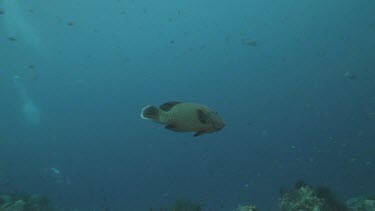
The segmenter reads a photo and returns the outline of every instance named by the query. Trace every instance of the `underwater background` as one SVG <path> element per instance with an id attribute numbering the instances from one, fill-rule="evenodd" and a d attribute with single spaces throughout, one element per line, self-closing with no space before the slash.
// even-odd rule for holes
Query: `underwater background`
<path id="1" fill-rule="evenodd" d="M 30 0 L 26 1 L 0 0 L 0 191 L 14 190 L 43 194 L 64 207 L 85 210 L 146 210 L 168 206 L 180 197 L 202 204 L 204 210 L 231 210 L 239 204 L 254 204 L 261 210 L 278 210 L 280 188 L 292 186 L 295 181 L 303 180 L 311 184 L 328 186 L 343 200 L 353 196 L 375 194 L 375 1 L 334 0 L 330 1 L 295 0 L 179 1 L 123 0 L 91 1 Z M 160 105 L 169 101 L 200 102 L 215 109 L 225 121 L 226 127 L 220 132 L 193 137 L 193 133 L 177 133 L 140 118 L 141 109 L 147 105 Z"/>

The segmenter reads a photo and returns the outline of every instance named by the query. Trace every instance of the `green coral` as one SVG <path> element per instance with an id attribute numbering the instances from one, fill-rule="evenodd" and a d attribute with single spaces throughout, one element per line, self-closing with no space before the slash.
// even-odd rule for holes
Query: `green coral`
<path id="1" fill-rule="evenodd" d="M 323 206 L 323 201 L 315 195 L 314 190 L 307 186 L 303 186 L 298 189 L 295 189 L 283 194 L 279 202 L 279 206 L 282 211 L 321 211 Z"/>
<path id="2" fill-rule="evenodd" d="M 1 211 L 26 211 L 25 206 L 26 203 L 22 200 L 18 200 L 13 202 L 8 202 L 2 205 L 0 208 Z"/>
<path id="3" fill-rule="evenodd" d="M 257 210 L 255 206 L 253 205 L 238 205 L 238 207 L 233 211 L 255 211 Z"/>
<path id="4" fill-rule="evenodd" d="M 58 210 L 54 208 L 52 208 L 49 204 L 49 200 L 45 197 L 35 194 L 26 194 L 11 193 L 7 194 L 0 194 L 0 211 L 49 211 Z"/>
<path id="5" fill-rule="evenodd" d="M 347 201 L 346 203 L 349 208 L 353 211 L 374 211 L 375 209 L 375 199 L 371 197 L 355 197 L 357 198 L 352 198 Z"/>

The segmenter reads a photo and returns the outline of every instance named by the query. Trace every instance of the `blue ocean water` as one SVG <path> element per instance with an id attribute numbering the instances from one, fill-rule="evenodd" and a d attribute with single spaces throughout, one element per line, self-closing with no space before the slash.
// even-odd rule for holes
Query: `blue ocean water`
<path id="1" fill-rule="evenodd" d="M 0 190 L 6 188 L 45 195 L 61 206 L 83 210 L 133 210 L 138 211 L 170 206 L 178 197 L 203 204 L 203 210 L 232 210 L 239 204 L 254 204 L 261 210 L 278 210 L 279 189 L 283 187 L 291 187 L 295 181 L 302 179 L 311 184 L 329 186 L 342 201 L 354 196 L 375 194 L 375 37 L 375 2 L 370 0 L 354 1 L 347 0 L 317 1 L 308 0 L 198 1 L 160 1 L 134 0 L 82 1 L 32 0 L 26 1 L 0 0 Z M 169 101 L 198 102 L 209 106 L 220 112 L 227 125 L 222 131 L 193 138 L 193 133 L 178 133 L 166 130 L 162 126 L 140 118 L 140 110 L 148 104 L 159 105 Z"/>

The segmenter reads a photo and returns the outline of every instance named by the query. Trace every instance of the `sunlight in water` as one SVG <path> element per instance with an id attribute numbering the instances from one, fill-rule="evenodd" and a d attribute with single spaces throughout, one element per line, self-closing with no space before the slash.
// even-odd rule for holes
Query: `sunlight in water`
<path id="1" fill-rule="evenodd" d="M 27 124 L 36 126 L 40 124 L 40 110 L 35 104 L 33 100 L 27 94 L 25 88 L 21 82 L 20 81 L 19 76 L 15 75 L 13 78 L 15 86 L 17 90 L 22 103 L 22 113 L 25 120 Z"/>
<path id="2" fill-rule="evenodd" d="M 35 105 L 31 99 L 27 99 L 24 104 L 23 109 L 23 114 L 27 123 L 30 125 L 39 125 L 40 123 L 40 112 L 39 108 Z"/>

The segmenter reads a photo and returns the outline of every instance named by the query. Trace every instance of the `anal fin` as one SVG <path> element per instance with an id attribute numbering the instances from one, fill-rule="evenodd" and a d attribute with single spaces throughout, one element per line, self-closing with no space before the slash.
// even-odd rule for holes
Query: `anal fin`
<path id="1" fill-rule="evenodd" d="M 175 127 L 175 125 L 166 125 L 165 128 L 172 131 L 178 132 L 182 132 L 183 131 Z"/>
<path id="2" fill-rule="evenodd" d="M 196 133 L 195 132 L 194 137 L 197 137 L 202 135 L 206 132 L 204 131 L 200 131 Z"/>

